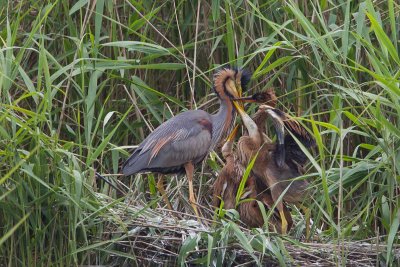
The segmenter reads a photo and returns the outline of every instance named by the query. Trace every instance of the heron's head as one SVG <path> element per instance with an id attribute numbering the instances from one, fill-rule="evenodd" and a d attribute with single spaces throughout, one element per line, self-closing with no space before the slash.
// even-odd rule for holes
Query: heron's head
<path id="1" fill-rule="evenodd" d="M 283 126 L 284 125 L 284 121 L 288 119 L 288 116 L 282 111 L 274 107 L 269 105 L 264 104 L 259 106 L 258 110 L 262 112 L 268 113 L 271 117 L 273 119 L 274 123 L 277 123 Z"/>
<path id="2" fill-rule="evenodd" d="M 250 76 L 248 72 L 244 70 L 240 69 L 222 68 L 214 75 L 214 89 L 218 96 L 223 99 L 228 99 L 233 102 L 234 106 L 235 106 L 239 113 L 244 111 L 243 104 L 239 101 L 235 101 L 236 98 L 241 98 L 243 89 L 245 89 L 249 81 Z"/>
<path id="3" fill-rule="evenodd" d="M 259 92 L 247 97 L 240 97 L 234 100 L 239 100 L 245 102 L 253 102 L 263 104 L 267 104 L 268 106 L 275 107 L 277 103 L 277 98 L 275 94 L 275 92 L 273 88 L 268 88 L 268 89 L 262 92 Z"/>

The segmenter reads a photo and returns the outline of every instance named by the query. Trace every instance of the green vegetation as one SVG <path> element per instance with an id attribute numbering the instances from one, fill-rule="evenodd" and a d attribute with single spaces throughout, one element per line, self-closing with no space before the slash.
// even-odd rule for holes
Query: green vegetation
<path id="1" fill-rule="evenodd" d="M 400 58 L 399 54 L 400 6 L 397 1 L 323 1 L 266 0 L 244 1 L 217 0 L 207 1 L 150 1 L 116 0 L 42 1 L 0 1 L 0 266 L 67 266 L 96 264 L 133 265 L 164 263 L 168 265 L 200 264 L 218 266 L 242 263 L 255 264 L 303 265 L 317 262 L 328 265 L 360 264 L 364 266 L 400 265 L 399 223 L 400 217 Z M 128 193 L 123 195 L 95 176 L 95 171 L 105 174 L 117 174 L 121 163 L 152 128 L 173 115 L 189 108 L 201 108 L 213 112 L 218 106 L 211 86 L 212 72 L 220 66 L 228 64 L 253 70 L 253 79 L 246 95 L 274 86 L 279 100 L 279 107 L 302 120 L 314 132 L 318 145 L 310 162 L 307 177 L 314 182 L 311 206 L 315 241 L 304 244 L 304 223 L 302 214 L 293 208 L 295 226 L 288 236 L 283 237 L 264 229 L 247 230 L 241 226 L 234 211 L 227 211 L 221 220 L 210 207 L 210 195 L 217 172 L 223 164 L 218 154 L 213 153 L 196 174 L 195 187 L 205 219 L 201 225 L 195 220 L 189 203 L 186 177 L 168 177 L 167 192 L 176 212 L 167 211 L 155 186 L 158 177 L 147 175 L 125 178 L 115 175 L 105 177 Z"/>

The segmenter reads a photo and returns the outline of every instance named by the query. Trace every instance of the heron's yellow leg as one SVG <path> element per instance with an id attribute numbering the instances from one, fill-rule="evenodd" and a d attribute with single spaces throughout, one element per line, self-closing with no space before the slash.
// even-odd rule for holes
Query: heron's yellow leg
<path id="1" fill-rule="evenodd" d="M 300 209 L 304 212 L 306 224 L 305 227 L 306 227 L 305 231 L 306 229 L 306 240 L 309 240 L 310 236 L 310 218 L 311 214 L 310 213 L 310 209 L 307 207 L 303 205 L 300 205 Z"/>
<path id="2" fill-rule="evenodd" d="M 186 173 L 188 179 L 189 187 L 189 201 L 199 221 L 200 219 L 196 204 L 197 203 L 194 195 L 193 186 L 193 179 L 194 167 L 192 163 L 190 162 L 184 165 Z"/>
<path id="3" fill-rule="evenodd" d="M 160 174 L 158 178 L 157 187 L 157 188 L 161 195 L 163 200 L 167 206 L 168 209 L 173 210 L 171 203 L 170 203 L 166 194 L 166 192 L 164 188 L 164 175 Z"/>
<path id="4" fill-rule="evenodd" d="M 283 210 L 279 210 L 279 212 L 281 220 L 281 234 L 287 235 L 287 231 L 288 223 Z"/>

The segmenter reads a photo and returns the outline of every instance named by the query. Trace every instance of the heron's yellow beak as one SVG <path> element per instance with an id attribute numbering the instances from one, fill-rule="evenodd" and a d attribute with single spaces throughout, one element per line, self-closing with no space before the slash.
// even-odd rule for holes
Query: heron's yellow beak
<path id="1" fill-rule="evenodd" d="M 238 123 L 231 132 L 227 138 L 227 140 L 225 141 L 229 142 L 233 141 L 237 133 L 239 127 Z"/>
<path id="2" fill-rule="evenodd" d="M 238 94 L 239 97 L 242 97 L 242 90 L 243 92 L 241 85 L 242 84 L 236 84 L 236 87 Z"/>
<path id="3" fill-rule="evenodd" d="M 240 84 L 236 84 L 233 80 L 228 80 L 226 83 L 226 87 L 229 92 L 234 98 L 234 99 L 242 97 L 241 96 L 242 92 L 242 88 Z M 244 107 L 242 102 L 233 100 L 232 102 L 239 113 L 245 112 Z"/>
<path id="4" fill-rule="evenodd" d="M 241 85 L 242 84 L 237 84 L 237 86 L 236 86 L 239 98 L 242 98 L 242 90 L 243 92 Z M 240 101 L 238 102 L 241 107 L 242 110 L 245 111 L 244 108 L 244 106 L 243 101 Z"/>
<path id="5" fill-rule="evenodd" d="M 234 105 L 239 114 L 244 114 L 245 112 L 243 105 L 243 103 L 237 101 L 233 101 L 233 105 Z"/>

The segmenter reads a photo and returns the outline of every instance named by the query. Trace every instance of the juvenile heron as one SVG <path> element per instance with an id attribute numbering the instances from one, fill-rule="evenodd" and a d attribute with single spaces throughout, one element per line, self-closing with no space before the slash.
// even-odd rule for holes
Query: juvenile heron
<path id="1" fill-rule="evenodd" d="M 236 110 L 240 110 L 245 113 L 242 106 L 239 102 L 234 101 L 234 98 L 240 97 L 242 90 L 249 81 L 249 77 L 245 71 L 225 68 L 217 72 L 214 76 L 214 89 L 220 101 L 220 107 L 218 112 L 212 115 L 202 110 L 192 110 L 181 113 L 164 122 L 150 134 L 145 139 L 125 162 L 123 166 L 122 171 L 125 176 L 148 171 L 164 174 L 185 172 L 188 179 L 189 187 L 189 200 L 198 218 L 199 216 L 197 209 L 196 202 L 193 190 L 193 180 L 194 166 L 202 161 L 232 127 L 236 114 Z"/>
<path id="2" fill-rule="evenodd" d="M 240 159 L 242 157 L 239 152 L 233 150 L 233 146 L 234 138 L 237 130 L 237 126 L 229 136 L 222 148 L 222 154 L 226 162 L 225 166 L 221 170 L 213 187 L 213 207 L 219 207 L 222 199 L 225 209 L 232 209 L 236 208 L 240 216 L 241 221 L 250 227 L 260 227 L 264 225 L 264 219 L 259 206 L 256 200 L 262 202 L 266 209 L 270 209 L 274 206 L 274 202 L 269 191 L 262 182 L 259 182 L 252 173 L 248 177 L 245 185 L 244 192 L 240 199 L 246 198 L 254 200 L 245 201 L 237 205 L 236 200 L 237 192 L 247 165 L 243 165 Z M 253 95 L 254 102 L 268 104 L 272 106 L 276 105 L 277 99 L 273 89 L 266 89 L 268 90 Z M 253 117 L 254 122 L 257 124 L 260 135 L 264 142 L 272 142 L 263 132 L 265 132 L 265 123 L 268 116 L 267 113 L 258 111 Z M 278 219 L 272 216 L 270 222 L 279 232 L 282 228 Z M 289 226 L 291 226 L 291 215 L 284 205 L 285 218 L 288 218 Z"/>
<path id="3" fill-rule="evenodd" d="M 213 187 L 213 206 L 219 208 L 222 200 L 224 204 L 223 209 L 237 209 L 241 221 L 249 227 L 262 227 L 265 222 L 260 208 L 257 202 L 257 200 L 264 204 L 266 210 L 270 209 L 274 206 L 274 202 L 272 198 L 269 190 L 265 190 L 265 186 L 263 183 L 259 183 L 253 174 L 250 174 L 245 184 L 244 193 L 241 197 L 241 199 L 247 198 L 253 200 L 247 200 L 237 205 L 236 198 L 241 181 L 246 168 L 240 161 L 238 157 L 237 151 L 233 151 L 233 143 L 237 128 L 233 131 L 230 135 L 222 148 L 222 154 L 226 162 L 225 166 L 221 170 Z M 280 221 L 273 215 L 269 223 L 277 230 L 280 232 L 282 228 Z M 291 226 L 291 215 L 284 205 L 285 218 L 288 218 L 289 226 Z"/>
<path id="4" fill-rule="evenodd" d="M 309 183 L 305 180 L 294 180 L 292 179 L 304 174 L 303 167 L 307 160 L 307 157 L 301 149 L 293 137 L 294 136 L 307 148 L 312 148 L 315 144 L 315 140 L 298 122 L 285 113 L 273 107 L 266 105 L 260 105 L 259 111 L 270 115 L 274 123 L 278 139 L 278 143 L 263 143 L 261 134 L 256 123 L 244 112 L 238 111 L 246 128 L 248 129 L 249 135 L 240 137 L 238 144 L 238 149 L 242 158 L 241 160 L 243 164 L 248 164 L 253 157 L 257 155 L 252 171 L 258 180 L 263 182 L 265 186 L 270 189 L 272 198 L 276 204 L 279 211 L 282 223 L 282 233 L 287 233 L 288 221 L 285 216 L 283 200 L 278 201 L 282 193 L 286 191 L 282 198 L 285 202 L 297 204 L 303 202 Z M 309 222 L 307 217 L 306 225 L 306 235 L 308 235 Z M 285 127 L 290 133 L 292 134 L 285 134 Z M 307 210 L 306 217 L 310 216 Z M 246 100 L 244 97 L 240 100 Z"/>

